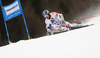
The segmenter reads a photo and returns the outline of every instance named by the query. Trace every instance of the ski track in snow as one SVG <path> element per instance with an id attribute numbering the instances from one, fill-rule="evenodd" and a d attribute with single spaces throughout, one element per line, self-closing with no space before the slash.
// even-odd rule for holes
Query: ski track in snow
<path id="1" fill-rule="evenodd" d="M 29 40 L 22 40 L 16 43 L 12 43 L 12 44 L 0 47 L 0 58 L 100 58 L 100 35 L 99 37 L 100 31 L 100 18 L 98 15 L 98 17 L 90 19 L 89 20 L 89 21 L 84 24 L 89 24 L 93 23 L 95 25 L 87 27 L 73 30 L 71 31 L 65 32 L 50 36 L 46 36 L 35 39 Z"/>

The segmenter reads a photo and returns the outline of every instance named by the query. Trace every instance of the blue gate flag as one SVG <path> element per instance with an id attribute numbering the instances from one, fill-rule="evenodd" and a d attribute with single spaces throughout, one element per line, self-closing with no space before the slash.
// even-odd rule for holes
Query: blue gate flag
<path id="1" fill-rule="evenodd" d="M 3 20 L 7 21 L 22 14 L 21 8 L 22 10 L 20 2 L 21 1 L 17 0 L 15 1 L 11 4 L 6 6 L 2 6 L 2 9 L 5 19 Z"/>
<path id="2" fill-rule="evenodd" d="M 17 0 L 15 1 L 11 4 L 6 6 L 2 6 L 2 4 L 1 0 L 0 1 L 1 7 L 4 19 L 5 26 L 7 34 L 9 45 L 11 43 L 10 40 L 8 31 L 6 21 L 10 20 L 11 19 L 20 15 L 24 16 L 23 17 L 23 18 L 25 25 L 27 33 L 29 39 L 30 41 L 30 36 L 28 30 L 26 22 L 22 8 L 20 2 L 20 0 Z"/>

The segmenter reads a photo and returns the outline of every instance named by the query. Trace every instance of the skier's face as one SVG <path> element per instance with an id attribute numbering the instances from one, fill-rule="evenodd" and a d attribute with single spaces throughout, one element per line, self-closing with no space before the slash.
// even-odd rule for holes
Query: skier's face
<path id="1" fill-rule="evenodd" d="M 46 19 L 49 19 L 49 16 L 47 16 Z"/>
<path id="2" fill-rule="evenodd" d="M 43 16 L 47 19 L 49 19 L 49 15 L 48 16 L 47 14 Z"/>

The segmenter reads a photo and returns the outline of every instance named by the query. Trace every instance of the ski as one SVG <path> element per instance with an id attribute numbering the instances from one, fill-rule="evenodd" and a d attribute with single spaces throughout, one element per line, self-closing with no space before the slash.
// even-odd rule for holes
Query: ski
<path id="1" fill-rule="evenodd" d="M 89 24 L 87 25 L 83 25 L 79 27 L 73 27 L 69 28 L 69 30 L 57 32 L 53 32 L 53 34 L 56 34 L 65 32 L 77 29 L 86 27 L 94 25 L 95 24 Z"/>
<path id="2" fill-rule="evenodd" d="M 95 24 L 89 24 L 87 25 L 83 25 L 79 27 L 71 27 L 70 30 L 78 29 L 81 28 L 91 26 Z"/>

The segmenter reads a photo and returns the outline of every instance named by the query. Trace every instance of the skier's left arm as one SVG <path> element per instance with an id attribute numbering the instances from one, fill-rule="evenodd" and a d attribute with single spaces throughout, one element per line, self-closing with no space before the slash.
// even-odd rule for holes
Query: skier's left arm
<path id="1" fill-rule="evenodd" d="M 65 21 L 62 14 L 59 14 L 58 19 L 61 26 L 64 22 Z"/>

